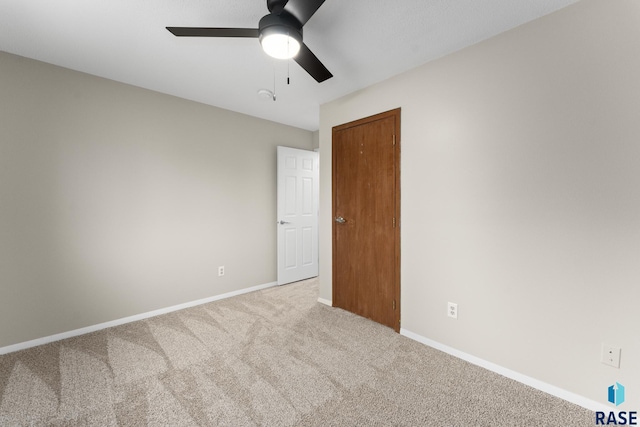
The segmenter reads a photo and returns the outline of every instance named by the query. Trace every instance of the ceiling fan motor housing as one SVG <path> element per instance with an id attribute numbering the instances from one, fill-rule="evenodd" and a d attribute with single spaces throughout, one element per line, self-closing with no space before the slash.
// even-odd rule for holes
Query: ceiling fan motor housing
<path id="1" fill-rule="evenodd" d="M 270 34 L 276 33 L 283 34 L 287 34 L 296 40 L 302 45 L 303 34 L 302 25 L 291 15 L 285 12 L 283 12 L 279 15 L 272 13 L 265 16 L 259 21 L 259 38 L 261 43 L 264 37 Z"/>
<path id="2" fill-rule="evenodd" d="M 278 14 L 283 10 L 288 1 L 289 0 L 267 0 L 267 7 L 269 11 L 270 12 Z"/>

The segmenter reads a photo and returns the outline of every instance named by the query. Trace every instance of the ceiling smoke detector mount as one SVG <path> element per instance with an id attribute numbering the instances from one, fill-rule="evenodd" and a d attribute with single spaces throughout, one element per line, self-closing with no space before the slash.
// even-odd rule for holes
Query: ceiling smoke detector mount
<path id="1" fill-rule="evenodd" d="M 276 101 L 276 96 L 274 92 L 268 89 L 261 89 L 257 92 L 259 96 L 260 97 L 264 99 L 270 99 L 274 101 Z"/>

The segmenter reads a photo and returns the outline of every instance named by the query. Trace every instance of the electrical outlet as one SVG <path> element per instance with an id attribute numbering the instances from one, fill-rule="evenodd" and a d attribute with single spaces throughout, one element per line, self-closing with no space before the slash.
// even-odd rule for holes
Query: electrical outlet
<path id="1" fill-rule="evenodd" d="M 223 266 L 219 266 L 218 269 L 218 276 L 224 276 L 225 274 L 225 267 Z"/>
<path id="2" fill-rule="evenodd" d="M 456 319 L 457 319 L 458 315 L 458 307 L 456 303 L 448 302 L 447 309 L 448 316 L 453 318 Z"/>
<path id="3" fill-rule="evenodd" d="M 602 363 L 616 368 L 620 368 L 620 362 L 621 348 L 614 347 L 604 343 L 602 343 L 602 347 L 601 360 Z"/>

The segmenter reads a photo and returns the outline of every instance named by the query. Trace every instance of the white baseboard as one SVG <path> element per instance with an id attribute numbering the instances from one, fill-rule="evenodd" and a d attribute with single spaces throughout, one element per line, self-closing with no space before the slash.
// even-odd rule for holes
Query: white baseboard
<path id="1" fill-rule="evenodd" d="M 401 329 L 400 334 L 409 338 L 458 358 L 529 386 L 564 400 L 593 411 L 604 411 L 608 412 L 613 409 L 605 405 L 536 379 L 511 370 L 469 354 L 445 345 L 422 336 L 405 329 Z"/>
<path id="2" fill-rule="evenodd" d="M 41 338 L 0 348 L 0 355 L 2 355 L 53 342 L 93 332 L 107 328 L 149 318 L 187 308 L 244 294 L 276 286 L 278 282 L 273 282 L 264 284 L 198 300 L 160 309 L 128 317 L 107 322 L 78 329 Z"/>
<path id="3" fill-rule="evenodd" d="M 320 298 L 319 297 L 317 301 L 322 304 L 326 305 L 330 307 L 332 307 L 332 301 L 326 299 Z"/>

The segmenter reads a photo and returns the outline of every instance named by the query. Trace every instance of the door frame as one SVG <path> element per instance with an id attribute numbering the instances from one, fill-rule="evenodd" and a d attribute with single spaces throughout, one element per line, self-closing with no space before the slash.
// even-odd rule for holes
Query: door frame
<path id="1" fill-rule="evenodd" d="M 332 295 L 336 295 L 336 291 L 337 283 L 335 279 L 336 275 L 336 263 L 334 262 L 336 254 L 336 229 L 337 223 L 333 220 L 336 216 L 336 198 L 337 178 L 334 167 L 337 155 L 335 133 L 342 130 L 391 117 L 395 118 L 394 140 L 395 150 L 395 211 L 396 225 L 394 235 L 394 264 L 395 268 L 394 287 L 394 292 L 396 304 L 398 322 L 393 329 L 397 332 L 400 332 L 401 312 L 401 301 L 400 296 L 401 276 L 400 272 L 401 264 L 401 255 L 400 251 L 401 235 L 400 231 L 401 227 L 401 188 L 400 181 L 401 133 L 401 108 L 397 108 L 340 125 L 332 127 L 332 208 L 331 212 L 332 230 Z"/>

